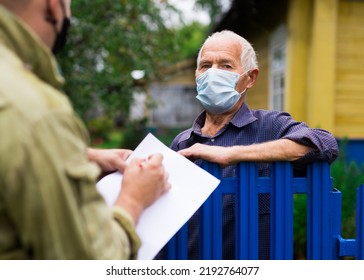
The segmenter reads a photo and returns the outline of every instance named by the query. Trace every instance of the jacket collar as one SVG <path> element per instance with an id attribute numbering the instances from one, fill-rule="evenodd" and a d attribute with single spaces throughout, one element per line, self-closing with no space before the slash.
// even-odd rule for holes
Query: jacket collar
<path id="1" fill-rule="evenodd" d="M 23 63 L 25 67 L 29 69 L 42 80 L 59 89 L 63 85 L 64 81 L 63 77 L 60 75 L 56 60 L 51 52 L 29 27 L 1 5 L 0 6 L 0 44 L 2 44 L 18 56 Z"/>

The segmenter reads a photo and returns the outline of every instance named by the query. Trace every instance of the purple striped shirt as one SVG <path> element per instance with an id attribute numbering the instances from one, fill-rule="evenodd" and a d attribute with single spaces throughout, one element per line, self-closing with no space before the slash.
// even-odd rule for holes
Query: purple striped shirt
<path id="1" fill-rule="evenodd" d="M 303 122 L 296 122 L 288 113 L 275 111 L 263 110 L 250 110 L 245 103 L 241 108 L 228 124 L 227 124 L 213 137 L 202 135 L 201 130 L 205 121 L 205 111 L 200 114 L 196 119 L 191 128 L 182 132 L 173 140 L 171 148 L 177 151 L 191 146 L 196 143 L 225 147 L 239 145 L 248 145 L 281 139 L 288 139 L 313 148 L 314 149 L 295 162 L 296 165 L 306 164 L 313 161 L 326 161 L 331 163 L 338 157 L 338 145 L 336 140 L 332 134 L 325 130 L 309 127 Z"/>
<path id="2" fill-rule="evenodd" d="M 204 110 L 196 119 L 191 128 L 180 133 L 172 142 L 171 148 L 176 151 L 189 147 L 196 143 L 204 144 L 214 146 L 223 146 L 248 145 L 282 139 L 288 139 L 313 148 L 312 151 L 292 163 L 296 170 L 305 170 L 305 166 L 309 163 L 315 161 L 326 161 L 331 163 L 338 157 L 338 147 L 337 142 L 333 135 L 327 131 L 321 129 L 311 128 L 304 123 L 295 121 L 288 113 L 275 111 L 263 110 L 250 110 L 245 103 L 237 113 L 216 135 L 212 137 L 202 134 L 201 130 L 204 125 L 206 114 Z M 223 196 L 223 259 L 235 259 L 235 243 L 234 206 L 235 208 L 234 196 L 228 194 Z M 268 259 L 270 248 L 269 234 L 270 230 L 269 216 L 270 208 L 270 198 L 269 194 L 259 194 L 259 259 Z M 199 259 L 198 232 L 198 215 L 197 213 L 189 220 L 189 259 Z M 228 177 L 235 176 L 235 166 L 229 166 L 224 168 L 222 175 Z M 265 176 L 269 174 L 269 164 L 259 163 L 259 167 L 260 176 Z M 194 162 L 198 165 L 202 165 L 202 160 L 199 159 Z"/>

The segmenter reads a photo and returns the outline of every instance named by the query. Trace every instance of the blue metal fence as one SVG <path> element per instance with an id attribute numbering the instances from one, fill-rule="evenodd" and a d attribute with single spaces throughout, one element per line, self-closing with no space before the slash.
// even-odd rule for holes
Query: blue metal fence
<path id="1" fill-rule="evenodd" d="M 272 164 L 271 172 L 269 177 L 259 177 L 256 163 L 239 163 L 237 176 L 232 178 L 221 177 L 221 168 L 217 164 L 207 163 L 202 167 L 221 180 L 220 185 L 200 208 L 199 237 L 200 259 L 222 259 L 222 246 L 223 242 L 222 225 L 223 218 L 222 207 L 222 195 L 227 194 L 234 194 L 236 198 L 235 216 L 236 238 L 235 243 L 236 259 L 258 259 L 259 246 L 258 233 L 258 194 L 263 193 L 270 193 L 270 259 L 294 259 L 293 243 L 294 231 L 294 194 L 303 194 L 307 196 L 307 259 L 339 259 L 345 256 L 351 256 L 357 259 L 364 259 L 364 205 L 364 184 L 359 187 L 357 192 L 356 225 L 356 239 L 345 239 L 341 237 L 341 192 L 333 187 L 329 166 L 326 162 L 316 162 L 309 165 L 305 177 L 293 177 L 293 168 L 289 162 L 277 162 Z M 167 259 L 188 259 L 188 227 L 186 223 L 167 245 Z"/>

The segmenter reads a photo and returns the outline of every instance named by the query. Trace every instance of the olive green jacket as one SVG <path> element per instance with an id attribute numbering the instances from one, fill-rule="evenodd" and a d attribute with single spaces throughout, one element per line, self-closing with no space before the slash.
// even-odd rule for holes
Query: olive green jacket
<path id="1" fill-rule="evenodd" d="M 95 187 L 95 181 L 100 171 L 98 166 L 87 159 L 86 149 L 89 141 L 85 128 L 75 114 L 66 96 L 60 91 L 63 81 L 57 70 L 56 61 L 51 53 L 29 28 L 0 5 L 0 259 L 123 259 L 134 258 L 141 242 L 135 232 L 133 220 L 122 208 L 109 209 Z"/>

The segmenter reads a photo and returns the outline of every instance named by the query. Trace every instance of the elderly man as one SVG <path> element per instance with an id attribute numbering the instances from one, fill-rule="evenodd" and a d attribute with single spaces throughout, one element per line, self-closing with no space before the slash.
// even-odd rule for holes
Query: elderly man
<path id="1" fill-rule="evenodd" d="M 309 128 L 305 123 L 295 121 L 288 113 L 282 112 L 262 110 L 250 110 L 245 102 L 245 98 L 248 91 L 256 83 L 259 71 L 255 52 L 250 43 L 238 35 L 230 31 L 222 31 L 214 34 L 205 41 L 198 55 L 196 74 L 197 92 L 197 98 L 205 109 L 197 118 L 191 128 L 179 134 L 172 143 L 172 148 L 188 158 L 195 160 L 196 164 L 201 164 L 202 160 L 214 162 L 226 167 L 223 174 L 227 176 L 234 176 L 234 165 L 242 161 L 260 162 L 260 173 L 264 175 L 269 171 L 264 163 L 276 161 L 292 161 L 295 167 L 300 168 L 313 161 L 326 161 L 330 163 L 335 160 L 338 154 L 338 147 L 335 138 L 325 130 Z M 234 247 L 234 227 L 232 218 L 234 214 L 234 204 L 232 195 L 225 195 L 223 203 L 224 210 L 223 249 L 224 258 L 231 259 L 235 258 Z M 264 259 L 269 258 L 269 195 L 260 195 L 259 204 L 259 226 L 260 230 L 259 243 L 259 258 Z M 199 258 L 197 247 L 197 230 L 195 226 L 191 226 L 189 239 L 190 243 L 189 258 Z M 193 216 L 191 224 L 197 219 Z"/>
<path id="2" fill-rule="evenodd" d="M 135 225 L 144 209 L 150 205 L 170 187 L 160 154 L 152 155 L 147 162 L 137 158 L 125 167 L 124 159 L 130 154 L 129 150 L 100 150 L 87 148 L 88 138 L 85 128 L 74 112 L 67 98 L 61 91 L 63 80 L 59 74 L 55 59 L 51 52 L 55 53 L 63 48 L 70 23 L 70 0 L 0 0 L 0 155 L 0 259 L 122 259 L 135 258 L 140 245 L 140 241 L 135 231 Z M 96 190 L 95 181 L 99 174 L 101 166 L 102 171 L 120 170 L 124 172 L 121 192 L 111 211 Z"/>

